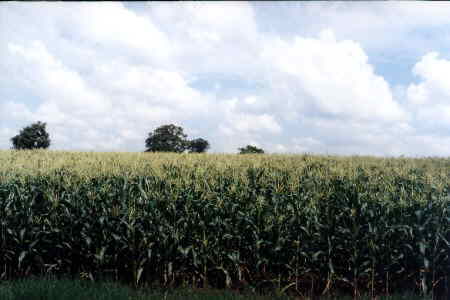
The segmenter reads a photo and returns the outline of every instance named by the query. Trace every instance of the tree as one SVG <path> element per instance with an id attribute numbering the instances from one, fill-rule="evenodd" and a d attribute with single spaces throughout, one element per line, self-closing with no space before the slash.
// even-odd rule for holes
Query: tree
<path id="1" fill-rule="evenodd" d="M 187 135 L 183 133 L 183 128 L 172 124 L 164 125 L 159 127 L 149 134 L 145 142 L 146 146 L 146 152 L 174 152 L 181 153 L 185 151 L 187 147 L 188 143 L 186 139 Z"/>
<path id="2" fill-rule="evenodd" d="M 188 148 L 190 153 L 201 153 L 206 152 L 206 151 L 210 146 L 208 141 L 202 138 L 196 138 L 198 139 L 191 140 L 189 143 Z"/>
<path id="3" fill-rule="evenodd" d="M 46 123 L 44 123 L 39 121 L 32 124 L 22 129 L 19 134 L 11 138 L 12 143 L 13 145 L 13 149 L 45 149 L 49 147 L 51 141 L 48 134 L 46 130 Z"/>
<path id="4" fill-rule="evenodd" d="M 255 146 L 247 145 L 246 147 L 242 148 L 238 148 L 239 152 L 239 154 L 263 154 L 264 152 L 264 150 Z"/>

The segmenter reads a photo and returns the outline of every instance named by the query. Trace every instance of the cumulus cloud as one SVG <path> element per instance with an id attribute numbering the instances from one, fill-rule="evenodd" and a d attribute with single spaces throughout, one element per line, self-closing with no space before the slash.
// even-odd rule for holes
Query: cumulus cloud
<path id="1" fill-rule="evenodd" d="M 419 26 L 435 26 L 440 28 L 448 23 L 443 11 L 425 8 L 421 5 L 374 5 L 376 13 L 357 4 L 334 4 L 330 6 L 303 4 L 276 10 L 268 19 L 262 16 L 262 5 L 244 2 L 208 3 L 139 3 L 134 5 L 116 3 L 73 3 L 66 5 L 55 3 L 9 3 L 0 7 L 0 128 L 0 148 L 9 148 L 9 137 L 28 123 L 39 120 L 47 121 L 54 149 L 114 150 L 142 151 L 147 133 L 162 124 L 174 123 L 184 127 L 189 136 L 208 138 L 215 152 L 236 152 L 237 148 L 251 143 L 270 152 L 301 152 L 390 155 L 448 155 L 450 143 L 448 128 L 450 87 L 445 80 L 450 74 L 450 62 L 434 52 L 417 58 L 412 72 L 420 81 L 404 86 L 395 86 L 379 72 L 375 62 L 381 60 L 379 42 L 388 41 L 385 32 L 392 24 L 393 39 L 402 40 Z M 300 25 L 288 29 L 279 25 L 270 30 L 273 19 L 285 20 L 295 12 Z M 416 15 L 422 8 L 425 15 L 437 17 L 398 21 L 386 7 L 405 17 Z M 361 30 L 347 25 L 358 18 Z M 378 14 L 385 13 L 389 21 L 383 21 Z M 395 55 L 397 50 L 392 50 L 388 56 Z"/>
<path id="2" fill-rule="evenodd" d="M 283 2 L 268 4 L 255 4 L 256 15 L 267 20 L 263 25 L 263 29 L 267 31 L 275 31 L 278 35 L 290 36 L 298 34 L 304 35 L 309 37 L 322 30 L 332 28 L 334 32 L 344 39 L 357 40 L 370 52 L 375 51 L 381 51 L 383 55 L 379 59 L 391 59 L 391 54 L 395 55 L 395 62 L 403 61 L 406 57 L 415 59 L 415 55 L 436 46 L 450 46 L 450 40 L 442 34 L 449 31 L 450 19 L 450 5 L 443 3 L 418 2 L 413 4 L 401 2 L 380 2 L 374 1 L 369 3 L 365 2 L 348 3 L 342 2 L 299 2 L 295 3 Z M 272 15 L 270 11 L 278 12 Z"/>
<path id="3" fill-rule="evenodd" d="M 450 83 L 446 79 L 450 74 L 450 60 L 439 58 L 439 54 L 435 52 L 430 52 L 422 57 L 420 61 L 413 67 L 413 73 L 420 78 L 420 81 L 409 85 L 407 89 L 407 96 L 409 107 L 414 113 L 416 123 L 420 123 L 422 129 L 426 129 L 431 130 L 437 133 L 444 129 L 444 135 L 450 132 L 448 129 L 450 125 Z"/>
<path id="4" fill-rule="evenodd" d="M 177 73 L 168 71 L 142 68 L 136 66 L 111 64 L 98 66 L 99 71 L 92 76 L 83 78 L 75 71 L 70 69 L 52 56 L 41 42 L 33 42 L 27 47 L 13 44 L 9 44 L 9 49 L 21 66 L 30 70 L 27 74 L 31 87 L 37 95 L 44 99 L 33 113 L 22 113 L 22 122 L 40 118 L 49 121 L 49 130 L 54 130 L 61 136 L 64 129 L 72 134 L 71 128 L 77 128 L 75 135 L 78 141 L 83 141 L 81 148 L 89 148 L 112 149 L 125 146 L 126 142 L 133 142 L 138 140 L 138 135 L 129 133 L 139 131 L 143 137 L 145 128 L 173 120 L 182 120 L 193 116 L 198 117 L 205 113 L 208 105 L 206 97 L 189 87 L 183 77 Z M 27 107 L 22 104 L 9 103 L 7 109 L 15 105 L 15 111 L 20 111 L 17 106 L 23 110 Z M 72 147 L 71 142 L 67 145 L 62 144 L 58 146 Z M 57 138 L 53 141 L 57 144 L 62 141 Z M 15 119 L 17 112 L 9 116 Z M 117 129 L 118 135 L 110 134 Z"/>
<path id="5" fill-rule="evenodd" d="M 246 2 L 228 2 L 224 3 L 204 2 L 200 4 L 193 2 L 171 5 L 164 3 L 149 3 L 145 12 L 170 39 L 174 50 L 172 58 L 180 69 L 192 74 L 201 73 L 227 73 L 243 79 L 247 76 L 254 77 L 258 71 L 258 62 L 255 58 L 259 52 L 259 41 L 260 37 L 257 26 L 252 5 Z"/>
<path id="6" fill-rule="evenodd" d="M 307 38 L 297 37 L 291 43 L 280 40 L 270 41 L 264 50 L 263 55 L 267 62 L 272 62 L 273 73 L 278 73 L 273 80 L 285 83 L 288 79 L 291 86 L 300 86 L 300 92 L 297 96 L 302 107 L 308 114 L 312 109 L 316 112 L 344 118 L 357 118 L 365 120 L 390 121 L 402 120 L 406 118 L 405 112 L 401 108 L 394 100 L 389 85 L 382 77 L 375 74 L 363 49 L 355 42 L 346 40 L 338 42 L 330 29 L 321 32 L 319 38 Z"/>

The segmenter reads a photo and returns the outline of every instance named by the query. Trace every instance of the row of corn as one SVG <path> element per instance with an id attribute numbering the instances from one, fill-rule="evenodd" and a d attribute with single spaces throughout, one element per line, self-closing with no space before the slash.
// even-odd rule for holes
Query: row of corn
<path id="1" fill-rule="evenodd" d="M 446 159 L 379 159 L 367 157 L 261 156 L 89 153 L 0 151 L 0 279 L 6 280 L 34 275 L 57 275 L 125 281 L 136 286 L 149 285 L 232 288 L 249 287 L 259 291 L 274 290 L 289 294 L 386 294 L 409 291 L 425 294 L 448 295 L 450 283 L 450 161 Z"/>

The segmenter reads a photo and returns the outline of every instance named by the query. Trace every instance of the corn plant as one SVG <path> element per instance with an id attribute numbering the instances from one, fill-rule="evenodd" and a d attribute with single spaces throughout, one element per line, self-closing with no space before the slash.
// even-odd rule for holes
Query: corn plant
<path id="1" fill-rule="evenodd" d="M 6 280 L 36 275 L 69 276 L 94 280 L 109 279 L 128 283 L 136 287 L 151 285 L 167 287 L 181 286 L 198 288 L 215 287 L 233 289 L 251 289 L 307 297 L 346 294 L 356 298 L 368 294 L 372 297 L 410 291 L 437 299 L 448 294 L 450 266 L 450 159 L 424 158 L 420 159 L 297 155 L 245 155 L 142 153 L 86 153 L 43 151 L 0 151 L 0 280 Z"/>

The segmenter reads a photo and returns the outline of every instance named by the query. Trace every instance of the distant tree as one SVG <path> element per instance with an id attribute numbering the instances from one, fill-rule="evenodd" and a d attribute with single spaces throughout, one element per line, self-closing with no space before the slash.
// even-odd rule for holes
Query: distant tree
<path id="1" fill-rule="evenodd" d="M 46 130 L 46 123 L 45 123 L 39 121 L 32 124 L 22 129 L 19 134 L 11 138 L 11 141 L 13 145 L 13 149 L 45 149 L 49 147 L 51 141 L 48 134 Z"/>
<path id="2" fill-rule="evenodd" d="M 239 152 L 239 154 L 263 154 L 264 152 L 264 150 L 255 146 L 249 145 L 245 146 L 247 147 L 242 148 L 238 148 Z"/>
<path id="3" fill-rule="evenodd" d="M 181 153 L 185 151 L 188 145 L 188 143 L 186 139 L 187 135 L 183 133 L 183 128 L 172 124 L 164 125 L 159 127 L 152 132 L 149 133 L 148 137 L 145 142 L 146 148 L 146 152 L 174 152 Z"/>
<path id="4" fill-rule="evenodd" d="M 188 148 L 190 153 L 203 153 L 207 151 L 207 150 L 210 146 L 208 141 L 202 138 L 198 138 L 190 141 L 189 142 Z"/>

